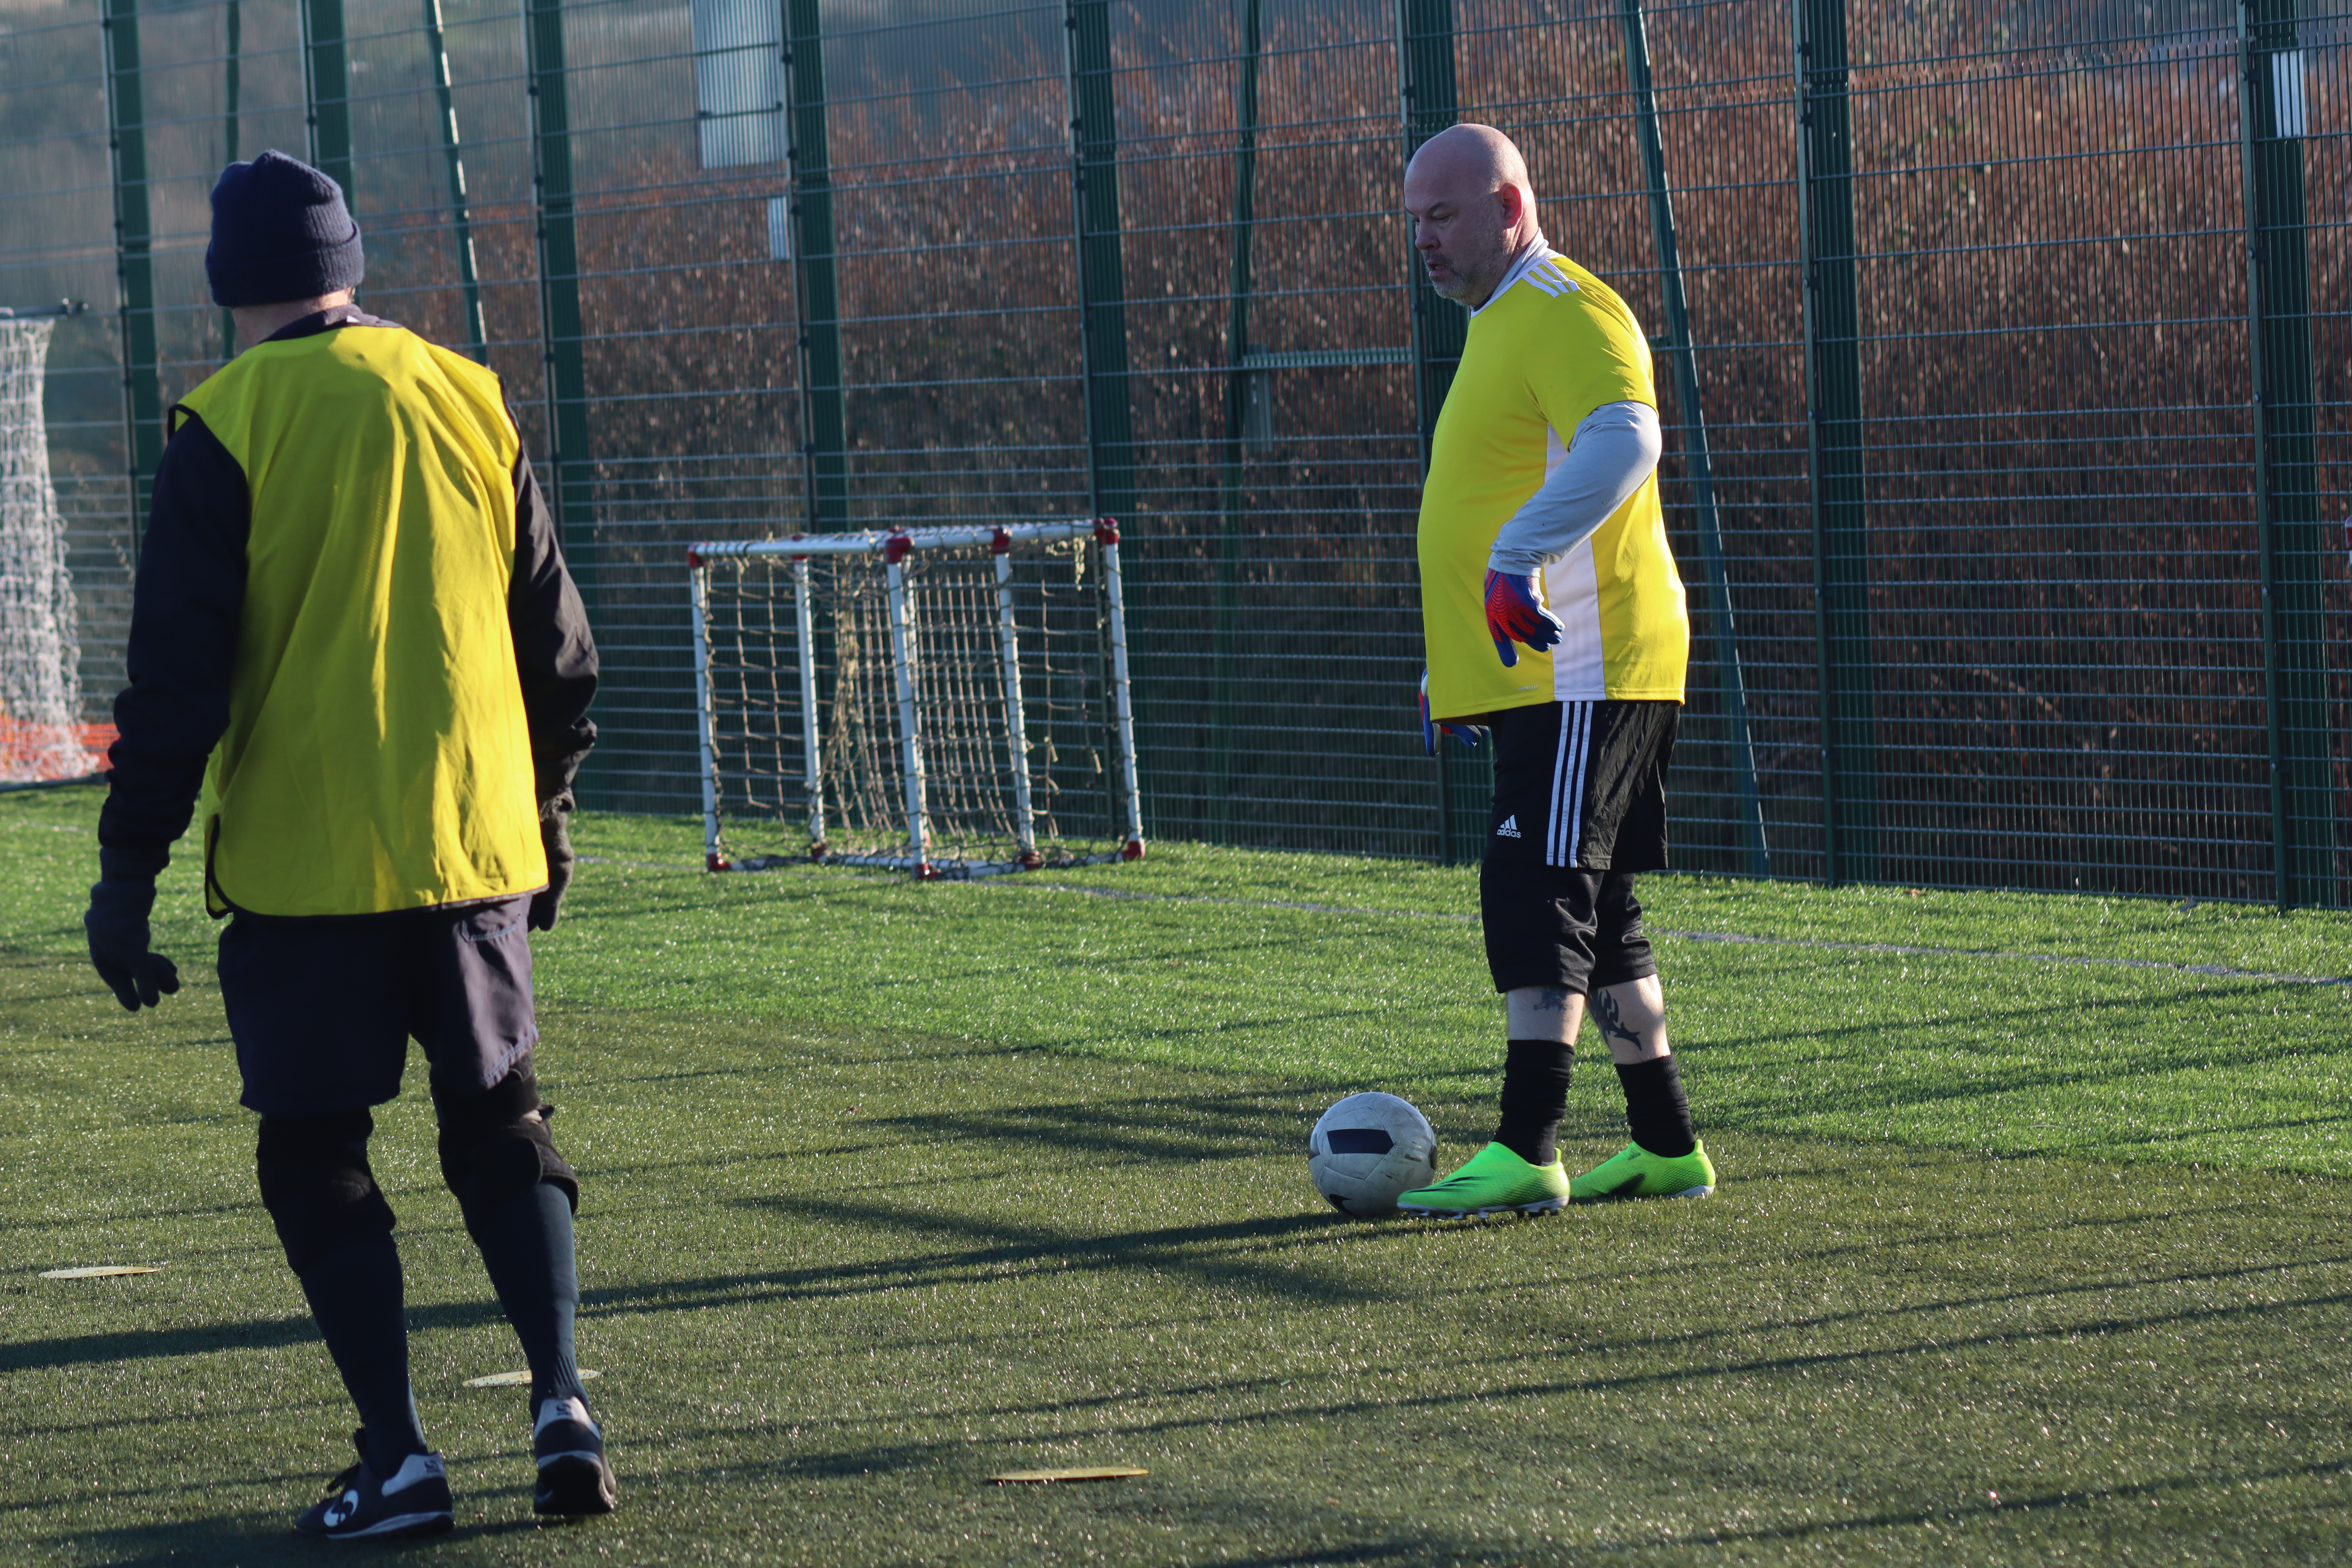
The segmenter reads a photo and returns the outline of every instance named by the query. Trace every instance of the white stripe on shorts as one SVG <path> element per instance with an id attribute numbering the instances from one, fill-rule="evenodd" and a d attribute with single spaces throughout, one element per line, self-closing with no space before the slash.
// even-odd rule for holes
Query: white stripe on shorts
<path id="1" fill-rule="evenodd" d="M 1564 701 L 1547 838 L 1546 865 L 1567 868 L 1574 864 L 1580 837 L 1582 800 L 1595 705 L 1590 701 Z"/>

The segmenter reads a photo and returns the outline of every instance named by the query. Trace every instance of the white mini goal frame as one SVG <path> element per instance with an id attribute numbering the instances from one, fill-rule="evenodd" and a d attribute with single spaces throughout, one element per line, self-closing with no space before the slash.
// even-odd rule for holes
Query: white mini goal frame
<path id="1" fill-rule="evenodd" d="M 1012 558 L 1014 544 L 1093 539 L 1099 552 L 1118 820 L 1124 825 L 1115 852 L 1085 858 L 1094 861 L 1140 858 L 1144 855 L 1118 528 L 1108 518 L 994 525 L 946 525 L 835 534 L 797 534 L 782 540 L 697 543 L 688 547 L 706 861 L 710 871 L 766 868 L 790 859 L 901 869 L 925 879 L 996 875 L 1042 865 L 1034 804 Z M 896 742 L 908 836 L 904 855 L 828 853 L 820 725 L 811 721 L 802 726 L 811 852 L 807 857 L 760 857 L 731 863 L 721 843 L 718 777 L 718 713 L 712 670 L 709 568 L 713 562 L 765 558 L 790 563 L 800 703 L 804 715 L 817 712 L 818 689 L 810 563 L 814 556 L 879 555 L 885 565 L 890 666 L 896 701 Z M 904 564 L 917 552 L 984 547 L 992 552 L 996 590 L 996 639 L 1017 847 L 1014 858 L 934 864 L 926 806 L 925 742 L 919 700 L 925 676 L 920 640 L 916 637 Z"/>

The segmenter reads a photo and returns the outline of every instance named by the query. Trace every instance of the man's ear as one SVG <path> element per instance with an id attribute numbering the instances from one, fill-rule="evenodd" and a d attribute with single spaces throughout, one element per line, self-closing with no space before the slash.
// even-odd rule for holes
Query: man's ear
<path id="1" fill-rule="evenodd" d="M 1527 192 L 1517 184 L 1507 182 L 1497 187 L 1496 196 L 1506 226 L 1517 226 L 1526 214 L 1528 205 Z"/>

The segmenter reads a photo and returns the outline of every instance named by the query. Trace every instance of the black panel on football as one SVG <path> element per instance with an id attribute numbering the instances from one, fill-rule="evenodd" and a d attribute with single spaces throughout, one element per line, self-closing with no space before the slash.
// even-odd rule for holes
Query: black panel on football
<path id="1" fill-rule="evenodd" d="M 1384 1154 L 1391 1151 L 1394 1142 L 1387 1131 L 1377 1129 L 1339 1129 L 1328 1131 L 1327 1140 L 1330 1152 L 1335 1154 L 1370 1153 Z"/>

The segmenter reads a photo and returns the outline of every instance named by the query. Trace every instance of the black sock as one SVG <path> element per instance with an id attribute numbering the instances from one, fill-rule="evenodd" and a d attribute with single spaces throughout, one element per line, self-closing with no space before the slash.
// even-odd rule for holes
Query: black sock
<path id="1" fill-rule="evenodd" d="M 578 1296 L 572 1211 L 562 1189 L 542 1181 L 528 1192 L 511 1194 L 479 1215 L 467 1214 L 468 1228 L 480 1249 L 496 1294 L 521 1344 L 532 1376 L 531 1408 L 534 1414 L 546 1398 L 584 1397 L 575 1358 L 573 1330 Z"/>
<path id="2" fill-rule="evenodd" d="M 1573 1046 L 1557 1041 L 1513 1039 L 1507 1042 L 1500 1102 L 1500 1120 L 1493 1139 L 1534 1165 L 1548 1165 L 1557 1158 L 1557 1132 L 1566 1107 L 1571 1072 Z"/>
<path id="3" fill-rule="evenodd" d="M 1643 1062 L 1615 1067 L 1627 1099 L 1627 1120 L 1633 1142 L 1647 1152 L 1662 1158 L 1675 1158 L 1691 1153 L 1697 1144 L 1676 1060 L 1671 1054 Z"/>
<path id="4" fill-rule="evenodd" d="M 358 1411 L 366 1436 L 366 1460 L 380 1479 L 389 1479 L 409 1455 L 427 1451 L 410 1386 L 401 1268 L 394 1237 L 385 1234 L 355 1242 L 315 1259 L 297 1275 L 331 1357 Z"/>

